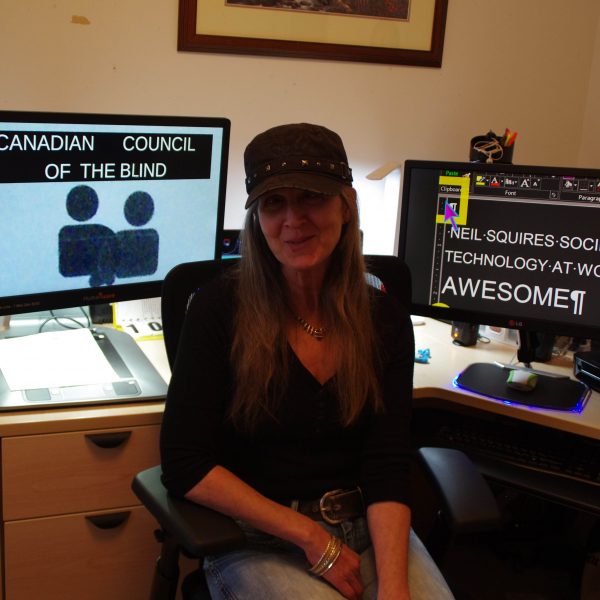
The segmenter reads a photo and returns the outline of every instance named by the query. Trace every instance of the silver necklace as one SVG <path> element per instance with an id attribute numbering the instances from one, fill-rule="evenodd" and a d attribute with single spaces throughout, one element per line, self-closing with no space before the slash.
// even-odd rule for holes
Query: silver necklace
<path id="1" fill-rule="evenodd" d="M 326 327 L 321 327 L 317 328 L 311 325 L 304 319 L 302 317 L 296 316 L 296 319 L 305 331 L 310 335 L 319 341 L 323 340 L 327 333 Z"/>

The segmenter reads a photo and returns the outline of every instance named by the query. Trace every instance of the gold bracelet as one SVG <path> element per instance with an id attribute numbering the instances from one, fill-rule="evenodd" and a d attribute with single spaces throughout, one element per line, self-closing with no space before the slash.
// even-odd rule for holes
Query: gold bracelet
<path id="1" fill-rule="evenodd" d="M 343 543 L 339 542 L 339 547 L 336 553 L 332 556 L 327 564 L 323 566 L 323 567 L 317 574 L 318 576 L 322 576 L 332 568 L 337 560 L 341 554 Z"/>
<path id="2" fill-rule="evenodd" d="M 313 566 L 309 568 L 309 572 L 317 576 L 321 576 L 328 571 L 332 567 L 339 557 L 342 551 L 343 543 L 340 539 L 332 535 L 324 552 L 320 559 Z"/>
<path id="3" fill-rule="evenodd" d="M 320 558 L 313 566 L 309 568 L 309 572 L 316 574 L 328 560 L 328 557 L 336 544 L 336 538 L 332 535 L 329 540 L 326 548 L 324 552 Z"/>
<path id="4" fill-rule="evenodd" d="M 339 557 L 342 551 L 343 543 L 337 538 L 333 538 L 335 539 L 335 543 L 323 564 L 322 564 L 320 569 L 317 570 L 315 574 L 319 576 L 324 575 L 327 571 L 331 569 Z"/>

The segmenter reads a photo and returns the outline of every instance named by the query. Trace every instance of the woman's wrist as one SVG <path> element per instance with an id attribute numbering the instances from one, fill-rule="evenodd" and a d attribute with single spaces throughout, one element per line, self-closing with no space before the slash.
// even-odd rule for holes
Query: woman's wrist
<path id="1" fill-rule="evenodd" d="M 298 523 L 292 538 L 288 540 L 300 547 L 306 552 L 310 550 L 323 550 L 326 545 L 329 538 L 329 534 L 318 522 L 311 519 L 294 511 L 294 515 L 298 518 L 297 523 Z"/>
<path id="2" fill-rule="evenodd" d="M 295 540 L 290 540 L 301 548 L 304 552 L 308 562 L 311 566 L 316 564 L 324 554 L 332 537 L 327 530 L 322 527 L 319 523 L 310 519 L 306 518 L 307 522 L 305 527 L 303 527 L 300 536 Z"/>
<path id="3" fill-rule="evenodd" d="M 309 572 L 317 576 L 322 576 L 331 569 L 341 554 L 343 543 L 340 539 L 332 535 L 331 536 L 328 545 L 318 561 L 308 568 Z"/>

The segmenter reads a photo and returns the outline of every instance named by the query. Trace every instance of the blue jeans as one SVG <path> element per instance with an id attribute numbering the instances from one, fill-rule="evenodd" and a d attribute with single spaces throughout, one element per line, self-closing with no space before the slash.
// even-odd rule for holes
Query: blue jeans
<path id="1" fill-rule="evenodd" d="M 215 600 L 343 600 L 343 596 L 324 580 L 309 573 L 304 553 L 298 546 L 263 533 L 240 522 L 247 538 L 247 544 L 240 550 L 216 556 L 207 557 L 203 563 L 211 596 Z M 416 534 L 411 529 L 409 553 L 409 584 L 412 600 L 455 600 L 440 572 Z M 329 532 L 337 536 L 361 556 L 361 574 L 365 588 L 362 600 L 377 600 L 377 585 L 374 554 L 371 548 L 366 518 L 359 518 L 333 526 L 322 524 Z"/>

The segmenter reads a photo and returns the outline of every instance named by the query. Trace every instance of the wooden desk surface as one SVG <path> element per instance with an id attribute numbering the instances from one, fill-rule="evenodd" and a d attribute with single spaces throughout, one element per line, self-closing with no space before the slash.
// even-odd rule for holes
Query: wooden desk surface
<path id="1" fill-rule="evenodd" d="M 453 384 L 454 378 L 467 366 L 472 363 L 497 361 L 505 363 L 516 362 L 516 348 L 493 340 L 488 344 L 480 342 L 470 347 L 461 347 L 453 344 L 450 333 L 450 325 L 430 319 L 425 319 L 425 324 L 414 327 L 416 348 L 429 348 L 431 352 L 430 364 L 415 364 L 414 388 L 415 405 L 427 398 L 437 398 L 472 408 L 480 409 L 600 440 L 600 393 L 593 392 L 582 412 L 578 413 L 527 407 L 521 405 L 504 403 L 457 388 Z M 540 363 L 533 365 L 541 370 L 555 372 L 572 376 L 572 361 L 562 357 L 549 363 Z"/>
<path id="2" fill-rule="evenodd" d="M 416 348 L 430 348 L 431 359 L 429 364 L 415 364 L 414 388 L 415 405 L 426 404 L 428 398 L 434 398 L 471 408 L 480 409 L 600 440 L 600 393 L 593 392 L 581 414 L 506 404 L 456 388 L 452 383 L 457 374 L 472 362 L 489 362 L 498 361 L 506 363 L 513 361 L 516 350 L 511 346 L 494 341 L 487 344 L 479 342 L 474 347 L 459 347 L 452 343 L 449 325 L 430 319 L 425 319 L 425 325 L 415 326 Z M 48 410 L 26 410 L 0 413 L 0 437 L 11 435 L 25 435 L 66 431 L 127 427 L 133 417 L 138 425 L 160 423 L 164 406 L 164 402 L 134 402 L 122 404 L 86 406 Z M 166 381 L 171 377 L 162 340 L 147 340 L 140 342 L 140 346 Z M 572 365 L 565 358 L 551 363 L 539 364 L 540 369 L 572 375 Z"/>

